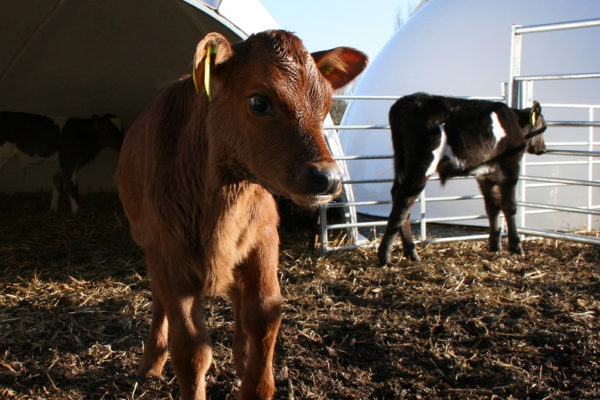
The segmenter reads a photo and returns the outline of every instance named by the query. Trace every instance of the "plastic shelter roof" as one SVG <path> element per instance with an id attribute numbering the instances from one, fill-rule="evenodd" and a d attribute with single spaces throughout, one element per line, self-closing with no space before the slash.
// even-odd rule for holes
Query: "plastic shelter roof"
<path id="1" fill-rule="evenodd" d="M 91 1 L 70 0 L 5 0 L 0 3 L 0 110 L 23 111 L 53 116 L 87 117 L 93 114 L 110 113 L 119 116 L 125 125 L 130 124 L 143 107 L 161 89 L 190 71 L 193 54 L 197 42 L 208 32 L 219 31 L 232 41 L 243 39 L 254 32 L 277 27 L 277 23 L 258 0 L 114 0 Z"/>

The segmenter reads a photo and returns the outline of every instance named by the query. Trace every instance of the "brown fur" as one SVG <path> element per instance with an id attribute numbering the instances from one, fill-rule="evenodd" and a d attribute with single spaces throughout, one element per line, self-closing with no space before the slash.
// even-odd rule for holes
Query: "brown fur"
<path id="1" fill-rule="evenodd" d="M 339 88 L 338 81 L 330 81 L 319 73 L 319 66 L 294 35 L 283 31 L 268 31 L 232 46 L 220 34 L 210 33 L 198 45 L 194 59 L 194 69 L 199 95 L 191 78 L 183 79 L 161 93 L 133 124 L 124 140 L 117 173 L 119 193 L 131 226 L 132 235 L 144 250 L 153 292 L 153 319 L 139 371 L 143 375 L 160 375 L 169 348 L 183 399 L 204 399 L 205 372 L 211 363 L 210 341 L 201 313 L 205 298 L 222 293 L 228 294 L 232 301 L 236 325 L 234 341 L 235 366 L 242 381 L 239 398 L 270 398 L 274 392 L 272 363 L 275 341 L 281 318 L 281 297 L 277 277 L 278 255 L 277 210 L 271 192 L 283 195 L 302 205 L 312 205 L 328 200 L 341 190 L 339 171 L 329 152 L 322 131 L 323 120 L 330 107 L 332 90 Z M 355 50 L 347 49 L 348 57 L 336 55 L 349 73 L 334 71 L 348 82 L 366 66 L 366 56 Z M 217 53 L 210 63 L 212 102 L 208 101 L 203 89 L 206 49 L 215 46 Z M 251 100 L 257 97 L 268 102 L 269 107 L 254 109 Z M 330 62 L 326 54 L 321 56 L 322 62 Z"/>

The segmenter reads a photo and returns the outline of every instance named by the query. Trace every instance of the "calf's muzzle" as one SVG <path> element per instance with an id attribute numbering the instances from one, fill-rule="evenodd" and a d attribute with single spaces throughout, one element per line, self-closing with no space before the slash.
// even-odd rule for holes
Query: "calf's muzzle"
<path id="1" fill-rule="evenodd" d="M 335 195 L 340 193 L 342 184 L 341 173 L 336 164 L 314 164 L 312 163 L 304 165 L 301 171 L 301 179 L 304 183 L 307 194 L 319 196 L 320 195 Z"/>

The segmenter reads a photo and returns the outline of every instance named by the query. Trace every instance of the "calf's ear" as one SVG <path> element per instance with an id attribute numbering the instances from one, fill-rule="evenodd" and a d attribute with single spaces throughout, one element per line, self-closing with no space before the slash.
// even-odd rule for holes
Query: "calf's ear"
<path id="1" fill-rule="evenodd" d="M 211 74 L 215 67 L 229 59 L 233 53 L 230 42 L 222 35 L 215 32 L 207 34 L 198 44 L 194 55 L 192 76 L 197 93 L 201 93 L 205 91 L 210 102 L 212 95 L 212 89 L 213 83 L 211 79 Z"/>
<path id="2" fill-rule="evenodd" d="M 338 47 L 333 49 L 312 53 L 313 58 L 320 72 L 331 84 L 334 89 L 338 89 L 346 85 L 364 70 L 368 61 L 368 57 L 360 51 L 349 47 Z"/>

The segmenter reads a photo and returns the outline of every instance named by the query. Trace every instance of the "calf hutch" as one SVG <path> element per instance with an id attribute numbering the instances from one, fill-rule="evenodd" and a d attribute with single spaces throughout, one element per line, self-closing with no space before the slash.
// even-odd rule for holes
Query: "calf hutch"
<path id="1" fill-rule="evenodd" d="M 6 0 L 0 6 L 0 111 L 23 112 L 49 117 L 62 123 L 69 118 L 90 118 L 94 115 L 110 114 L 117 116 L 124 132 L 148 102 L 161 90 L 191 71 L 190 51 L 206 33 L 216 31 L 232 41 L 243 39 L 251 33 L 277 27 L 275 21 L 258 0 L 173 0 L 119 1 L 36 0 L 30 1 Z M 50 191 L 59 165 L 57 153 L 50 157 L 38 159 L 13 157 L 0 167 L 0 193 L 9 193 Z M 78 177 L 79 190 L 83 193 L 115 190 L 114 177 L 118 152 L 107 146 L 91 163 L 82 168 Z"/>

